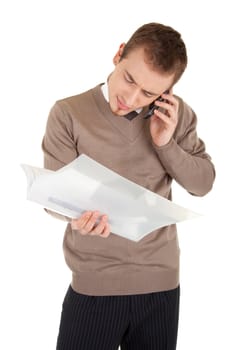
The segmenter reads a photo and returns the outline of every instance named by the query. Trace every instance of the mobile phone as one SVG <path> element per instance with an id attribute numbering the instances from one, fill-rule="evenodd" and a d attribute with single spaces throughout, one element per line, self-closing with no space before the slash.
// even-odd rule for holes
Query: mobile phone
<path id="1" fill-rule="evenodd" d="M 162 101 L 166 101 L 165 99 L 160 96 L 158 98 L 149 105 L 149 108 L 147 113 L 144 117 L 144 119 L 148 119 L 149 118 L 153 115 L 154 111 L 154 110 L 159 108 L 156 104 L 155 106 L 155 102 L 156 100 L 164 102 Z M 168 94 L 169 94 L 169 90 L 167 90 L 163 93 Z"/>

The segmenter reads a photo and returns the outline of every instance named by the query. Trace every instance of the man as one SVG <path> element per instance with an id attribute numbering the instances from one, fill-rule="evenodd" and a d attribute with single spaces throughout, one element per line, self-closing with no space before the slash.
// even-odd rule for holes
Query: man
<path id="1" fill-rule="evenodd" d="M 107 167 L 132 181 L 171 200 L 171 183 L 173 178 L 191 194 L 201 196 L 211 190 L 215 175 L 214 167 L 202 141 L 196 134 L 196 116 L 192 109 L 179 97 L 173 95 L 172 89 L 183 73 L 187 64 L 186 48 L 180 34 L 170 27 L 157 23 L 149 23 L 139 27 L 126 44 L 121 44 L 113 60 L 115 68 L 104 84 L 100 84 L 86 92 L 56 102 L 50 112 L 43 141 L 44 167 L 55 170 L 67 164 L 83 153 Z M 64 300 L 57 345 L 57 349 L 75 350 L 84 349 L 117 350 L 120 345 L 122 350 L 155 349 L 175 350 L 176 346 L 179 308 L 179 250 L 175 224 L 154 231 L 137 243 L 111 233 L 110 221 L 111 214 L 88 209 L 77 219 L 69 220 L 64 237 L 64 252 L 66 261 L 72 272 L 72 281 Z M 153 101 L 157 108 L 151 114 L 150 118 L 145 118 Z"/>

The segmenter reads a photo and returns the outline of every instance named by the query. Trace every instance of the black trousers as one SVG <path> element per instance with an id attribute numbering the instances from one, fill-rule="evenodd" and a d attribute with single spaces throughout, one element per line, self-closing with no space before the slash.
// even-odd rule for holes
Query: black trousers
<path id="1" fill-rule="evenodd" d="M 121 350 L 176 350 L 178 324 L 179 306 L 179 287 L 169 291 L 147 294 L 120 296 L 89 296 L 76 293 L 70 286 L 64 299 L 60 325 L 57 343 L 57 350 L 117 350 L 120 345 Z"/>

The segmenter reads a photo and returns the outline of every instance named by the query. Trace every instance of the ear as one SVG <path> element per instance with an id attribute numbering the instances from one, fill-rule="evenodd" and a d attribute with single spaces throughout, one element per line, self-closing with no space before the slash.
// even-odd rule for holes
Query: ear
<path id="1" fill-rule="evenodd" d="M 113 59 L 114 66 L 115 64 L 116 66 L 119 62 L 121 58 L 125 45 L 125 43 L 122 43 L 119 48 Z"/>

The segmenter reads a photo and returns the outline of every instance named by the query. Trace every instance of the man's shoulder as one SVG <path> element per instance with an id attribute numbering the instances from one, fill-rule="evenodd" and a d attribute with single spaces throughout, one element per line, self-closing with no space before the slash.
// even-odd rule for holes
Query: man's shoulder
<path id="1" fill-rule="evenodd" d="M 197 117 L 194 111 L 190 105 L 182 98 L 180 96 L 174 95 L 174 97 L 178 100 L 179 104 L 178 115 L 178 121 L 174 136 L 179 139 L 186 131 L 187 130 L 191 128 L 195 128 L 196 126 L 197 121 Z"/>
<path id="2" fill-rule="evenodd" d="M 180 120 L 187 121 L 185 120 L 189 121 L 195 117 L 195 113 L 191 106 L 181 97 L 177 95 L 174 95 L 174 97 L 178 100 L 179 104 L 178 115 Z"/>
<path id="3" fill-rule="evenodd" d="M 50 119 L 54 119 L 59 120 L 64 123 L 66 122 L 70 123 L 76 120 L 82 121 L 86 122 L 89 116 L 95 115 L 97 112 L 97 99 L 99 98 L 101 89 L 100 84 L 92 88 L 81 93 L 73 95 L 63 98 L 56 100 L 50 112 Z"/>
<path id="4" fill-rule="evenodd" d="M 91 88 L 80 93 L 69 96 L 59 99 L 55 102 L 58 105 L 63 106 L 74 107 L 81 106 L 81 104 L 83 104 L 87 103 L 91 100 L 94 93 L 94 91 L 96 91 L 100 89 L 100 85 L 102 84 L 99 84 Z"/>

